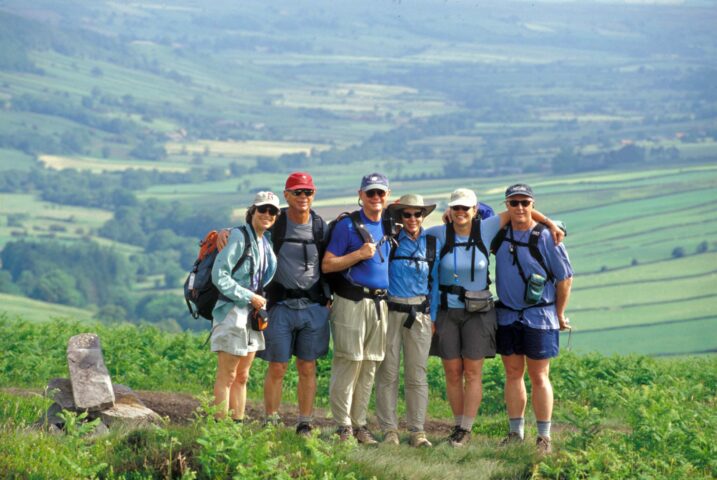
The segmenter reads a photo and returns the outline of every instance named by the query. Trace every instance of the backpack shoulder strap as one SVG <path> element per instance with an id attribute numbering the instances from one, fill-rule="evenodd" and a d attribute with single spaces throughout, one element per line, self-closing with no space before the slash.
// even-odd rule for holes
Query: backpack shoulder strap
<path id="1" fill-rule="evenodd" d="M 367 229 L 360 215 L 360 211 L 357 210 L 350 213 L 349 215 L 355 229 L 360 236 L 364 243 L 375 243 L 373 238 L 371 234 Z"/>
<path id="2" fill-rule="evenodd" d="M 453 251 L 455 243 L 455 231 L 452 223 L 447 223 L 445 231 L 445 241 L 440 252 L 439 259 L 441 259 L 447 254 L 452 251 Z"/>
<path id="3" fill-rule="evenodd" d="M 237 227 L 242 231 L 244 237 L 244 248 L 242 254 L 237 262 L 237 264 L 233 267 L 232 271 L 232 275 L 241 267 L 246 260 L 249 255 L 251 248 L 251 240 L 246 226 Z M 253 276 L 253 272 L 251 272 L 250 276 Z"/>
<path id="4" fill-rule="evenodd" d="M 274 224 L 271 228 L 271 233 L 272 247 L 274 252 L 278 255 L 280 249 L 283 243 L 286 233 L 287 228 L 286 207 L 281 209 L 281 213 L 276 220 Z"/>
<path id="5" fill-rule="evenodd" d="M 505 240 L 507 232 L 510 226 L 510 222 L 498 231 L 498 232 L 492 241 L 490 247 L 491 252 L 495 255 L 500 247 L 503 241 Z"/>
<path id="6" fill-rule="evenodd" d="M 481 218 L 477 215 L 473 220 L 470 234 L 469 241 L 476 245 L 479 250 L 483 253 L 487 260 L 489 259 L 489 253 L 482 239 L 481 232 Z"/>
<path id="7" fill-rule="evenodd" d="M 548 279 L 550 282 L 553 278 L 552 272 L 548 268 L 544 258 L 538 247 L 539 241 L 543 231 L 548 228 L 542 223 L 538 223 L 531 232 L 528 243 L 529 251 L 531 255 L 540 265 L 546 273 Z"/>

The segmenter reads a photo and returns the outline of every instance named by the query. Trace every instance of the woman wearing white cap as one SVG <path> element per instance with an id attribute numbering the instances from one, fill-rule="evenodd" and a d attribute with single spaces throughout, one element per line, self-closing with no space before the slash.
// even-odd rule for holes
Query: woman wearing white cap
<path id="1" fill-rule="evenodd" d="M 227 245 L 217 255 L 212 272 L 212 279 L 220 294 L 212 315 L 220 322 L 214 326 L 211 336 L 211 350 L 218 353 L 218 363 L 214 393 L 214 404 L 219 407 L 217 417 L 224 417 L 229 409 L 233 419 L 239 423 L 243 422 L 246 398 L 246 386 L 249 376 L 249 371 L 256 352 L 264 349 L 264 338 L 261 329 L 261 319 L 257 319 L 257 312 L 265 312 L 266 301 L 262 290 L 271 280 L 276 269 L 276 257 L 264 233 L 273 225 L 279 213 L 279 199 L 274 193 L 261 191 L 257 193 L 246 214 L 246 225 L 232 230 Z"/>
<path id="2" fill-rule="evenodd" d="M 471 189 L 459 188 L 452 193 L 449 202 L 450 223 L 430 228 L 427 233 L 436 237 L 442 246 L 438 261 L 438 281 L 433 282 L 431 308 L 432 314 L 436 309 L 437 353 L 442 359 L 446 378 L 446 393 L 455 418 L 455 427 L 449 438 L 450 445 L 458 448 L 469 442 L 473 423 L 482 399 L 482 369 L 484 358 L 495 358 L 497 321 L 492 297 L 489 289 L 490 281 L 488 273 L 490 243 L 498 232 L 511 219 L 507 212 L 475 222 L 477 197 Z M 559 230 L 544 215 L 534 210 L 534 220 L 547 223 L 553 232 Z"/>

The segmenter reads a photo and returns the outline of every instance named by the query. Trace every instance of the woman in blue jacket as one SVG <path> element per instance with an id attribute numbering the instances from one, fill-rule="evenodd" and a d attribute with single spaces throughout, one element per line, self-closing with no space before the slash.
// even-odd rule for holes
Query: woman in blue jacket
<path id="1" fill-rule="evenodd" d="M 227 245 L 217 255 L 212 272 L 212 279 L 221 294 L 213 312 L 214 318 L 218 320 L 211 333 L 211 349 L 219 355 L 214 393 L 214 404 L 218 406 L 217 417 L 222 418 L 231 410 L 231 417 L 238 423 L 243 422 L 246 398 L 246 388 L 250 368 L 256 352 L 264 349 L 264 339 L 262 331 L 253 329 L 249 317 L 251 312 L 265 310 L 266 300 L 262 289 L 271 281 L 276 269 L 276 258 L 269 241 L 264 234 L 274 223 L 279 213 L 279 198 L 271 192 L 258 192 L 246 215 L 246 225 L 232 230 Z M 243 260 L 247 238 L 251 245 Z"/>

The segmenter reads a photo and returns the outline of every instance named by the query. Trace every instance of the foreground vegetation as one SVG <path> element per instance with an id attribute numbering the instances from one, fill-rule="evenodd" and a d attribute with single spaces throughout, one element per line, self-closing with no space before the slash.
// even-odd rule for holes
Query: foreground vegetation
<path id="1" fill-rule="evenodd" d="M 455 478 L 713 478 L 717 473 L 717 395 L 717 356 L 657 360 L 641 356 L 561 355 L 552 367 L 556 401 L 554 440 L 557 452 L 548 457 L 538 458 L 531 443 L 507 450 L 497 446 L 507 427 L 502 400 L 503 372 L 498 359 L 487 362 L 484 372 L 484 402 L 474 428 L 474 441 L 467 450 L 451 450 L 435 432 L 428 436 L 437 443 L 434 449 L 417 451 L 404 446 L 369 450 L 335 442 L 328 427 L 309 439 L 298 439 L 291 428 L 262 428 L 258 423 L 240 427 L 231 423 L 213 421 L 207 400 L 214 373 L 214 357 L 203 344 L 204 336 L 188 333 L 168 334 L 153 327 L 91 325 L 101 338 L 105 359 L 114 381 L 134 388 L 191 392 L 204 399 L 204 407 L 190 425 L 166 424 L 159 428 L 129 433 L 113 429 L 108 436 L 93 439 L 82 434 L 89 428 L 69 418 L 66 435 L 52 435 L 31 427 L 51 403 L 41 396 L 19 397 L 4 389 L 0 396 L 0 471 L 10 478 L 437 478 L 448 476 Z M 59 320 L 43 323 L 19 322 L 0 316 L 0 387 L 43 388 L 51 377 L 67 375 L 65 348 L 70 335 L 89 330 L 87 324 Z M 431 358 L 429 373 L 431 397 L 429 416 L 449 419 L 440 363 Z M 329 358 L 319 362 L 319 405 L 327 405 Z M 260 399 L 264 364 L 257 360 L 250 381 L 250 398 Z M 290 368 L 284 400 L 292 401 L 295 374 Z M 527 412 L 528 440 L 534 437 L 532 414 Z"/>

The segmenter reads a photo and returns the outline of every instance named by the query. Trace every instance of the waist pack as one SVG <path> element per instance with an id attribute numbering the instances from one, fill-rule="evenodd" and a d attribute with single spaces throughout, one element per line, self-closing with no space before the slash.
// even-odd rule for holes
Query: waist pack
<path id="1" fill-rule="evenodd" d="M 485 313 L 494 308 L 494 301 L 491 292 L 488 290 L 481 290 L 479 291 L 465 291 L 464 298 L 464 302 L 465 310 L 470 313 Z"/>

